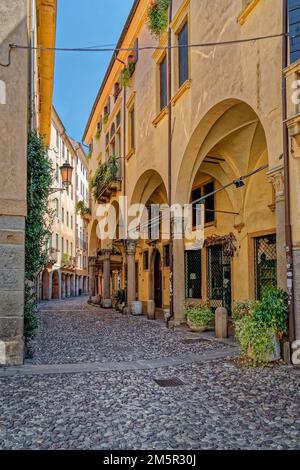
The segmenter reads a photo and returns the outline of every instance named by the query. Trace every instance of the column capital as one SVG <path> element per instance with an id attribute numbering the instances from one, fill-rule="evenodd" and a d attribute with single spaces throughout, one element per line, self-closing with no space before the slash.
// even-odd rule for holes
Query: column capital
<path id="1" fill-rule="evenodd" d="M 279 166 L 274 168 L 267 172 L 268 181 L 272 184 L 275 190 L 276 197 L 277 201 L 278 199 L 282 199 L 284 196 L 284 186 L 285 182 L 284 175 L 284 170 L 283 166 Z"/>
<path id="2" fill-rule="evenodd" d="M 137 242 L 136 240 L 129 239 L 125 241 L 126 253 L 126 254 L 130 255 L 134 255 L 136 254 L 136 250 Z"/>
<path id="3" fill-rule="evenodd" d="M 98 264 L 97 263 L 97 257 L 95 256 L 92 256 L 88 257 L 88 262 L 90 266 Z"/>
<path id="4" fill-rule="evenodd" d="M 110 257 L 112 253 L 112 249 L 102 249 L 101 251 L 101 255 L 105 258 L 103 259 L 110 259 Z"/>

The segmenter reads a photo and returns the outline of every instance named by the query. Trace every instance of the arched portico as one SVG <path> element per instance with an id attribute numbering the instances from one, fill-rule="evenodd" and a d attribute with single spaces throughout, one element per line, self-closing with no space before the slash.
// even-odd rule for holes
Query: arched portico
<path id="1" fill-rule="evenodd" d="M 274 247 L 270 243 L 274 234 L 277 239 L 277 258 L 283 257 L 284 248 L 284 237 L 283 228 L 276 226 L 276 217 L 283 206 L 277 206 L 274 214 L 274 192 L 268 176 L 268 168 L 244 180 L 241 185 L 233 185 L 206 200 L 205 221 L 205 248 L 200 251 L 194 250 L 185 251 L 185 240 L 174 240 L 174 300 L 175 322 L 179 323 L 184 320 L 184 303 L 185 299 L 209 300 L 213 306 L 224 305 L 229 308 L 224 299 L 227 298 L 230 305 L 231 301 L 257 297 L 257 273 L 260 268 L 261 259 L 260 247 L 264 246 L 270 267 L 276 265 L 274 257 Z M 267 139 L 261 122 L 254 110 L 247 104 L 236 100 L 227 100 L 214 107 L 202 120 L 193 134 L 183 157 L 174 189 L 174 202 L 184 204 L 203 197 L 260 168 L 269 162 Z M 235 251 L 228 257 L 224 256 L 224 244 L 231 233 L 234 237 Z M 285 272 L 280 271 L 277 275 L 277 283 L 284 288 Z"/>
<path id="2" fill-rule="evenodd" d="M 166 205 L 168 201 L 166 186 L 161 176 L 155 170 L 150 170 L 142 174 L 135 186 L 132 193 L 131 204 L 143 204 L 145 207 L 140 226 L 141 237 L 136 243 L 130 242 L 127 247 L 127 280 L 129 296 L 128 300 L 135 300 L 136 293 L 138 293 L 138 298 L 145 303 L 149 300 L 153 300 L 156 304 L 156 308 L 161 309 L 169 306 L 169 264 L 165 264 L 163 255 L 164 247 L 169 241 L 168 231 L 169 227 L 169 223 L 167 215 L 163 212 L 159 213 L 151 212 L 152 205 Z M 139 273 L 136 272 L 136 266 L 139 266 Z"/>
<path id="3" fill-rule="evenodd" d="M 42 274 L 42 280 L 41 278 L 42 288 L 42 292 L 41 299 L 44 300 L 49 300 L 49 273 L 47 269 L 45 268 Z"/>

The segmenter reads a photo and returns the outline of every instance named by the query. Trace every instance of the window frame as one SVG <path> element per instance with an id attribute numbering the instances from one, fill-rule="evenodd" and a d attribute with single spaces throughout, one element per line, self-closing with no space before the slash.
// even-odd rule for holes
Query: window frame
<path id="1" fill-rule="evenodd" d="M 192 187 L 191 194 L 191 202 L 194 200 L 192 195 L 194 191 L 201 189 L 200 190 L 201 194 L 200 197 L 204 197 L 205 195 L 205 186 L 212 183 L 214 184 L 214 190 L 216 189 L 215 184 L 216 186 L 216 180 L 212 178 L 202 183 Z M 206 216 L 207 212 L 205 207 L 204 216 L 204 226 L 206 227 L 212 225 L 216 223 L 216 202 L 215 193 L 212 197 L 214 198 L 214 219 L 210 221 L 206 221 Z M 197 227 L 194 223 L 194 217 L 193 215 L 193 220 L 192 227 L 193 225 L 193 230 L 197 228 Z"/>
<path id="2" fill-rule="evenodd" d="M 158 63 L 159 73 L 159 112 L 162 112 L 168 105 L 168 60 L 167 55 L 165 52 Z M 162 71 L 162 64 L 165 64 L 165 88 L 164 93 L 162 92 L 163 88 Z"/>
<path id="3" fill-rule="evenodd" d="M 190 57 L 189 50 L 188 46 L 186 47 L 178 48 L 177 57 L 177 72 L 178 84 L 178 88 L 181 88 L 190 78 Z M 176 32 L 177 45 L 179 46 L 180 44 L 180 36 L 183 32 L 184 28 L 187 28 L 187 46 L 189 43 L 189 25 L 188 16 L 186 16 L 184 21 Z M 180 55 L 181 49 L 186 52 L 186 62 L 187 60 L 186 67 L 186 75 L 182 81 L 181 79 L 181 59 L 180 61 L 181 56 Z"/>

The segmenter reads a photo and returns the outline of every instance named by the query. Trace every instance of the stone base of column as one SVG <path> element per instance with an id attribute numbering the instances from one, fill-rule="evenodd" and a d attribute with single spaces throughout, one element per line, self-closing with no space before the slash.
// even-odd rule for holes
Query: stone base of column
<path id="1" fill-rule="evenodd" d="M 148 300 L 147 302 L 146 300 L 146 304 L 147 316 L 150 321 L 151 320 L 155 319 L 155 302 L 152 300 Z"/>
<path id="2" fill-rule="evenodd" d="M 112 308 L 112 300 L 110 299 L 102 299 L 102 307 L 105 308 Z"/>
<path id="3" fill-rule="evenodd" d="M 24 262 L 25 252 L 24 248 L 25 226 L 25 217 L 0 215 L 0 300 L 0 365 L 19 365 L 23 364 L 24 350 L 24 343 L 23 339 L 24 333 L 23 323 L 24 319 Z"/>
<path id="4" fill-rule="evenodd" d="M 24 349 L 24 345 L 23 338 L 17 338 L 14 340 L 4 340 L 0 341 L 0 365 L 10 366 L 23 365 Z"/>

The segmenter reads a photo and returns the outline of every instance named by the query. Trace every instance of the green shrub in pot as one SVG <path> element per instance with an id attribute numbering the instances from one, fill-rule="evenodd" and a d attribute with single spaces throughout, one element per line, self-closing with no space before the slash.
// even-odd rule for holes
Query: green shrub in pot
<path id="1" fill-rule="evenodd" d="M 214 318 L 214 314 L 209 307 L 200 304 L 187 304 L 185 307 L 185 314 L 187 319 L 187 323 L 192 331 L 205 331 Z"/>
<path id="2" fill-rule="evenodd" d="M 287 333 L 288 329 L 288 294 L 281 289 L 272 288 L 265 294 L 262 300 L 259 304 L 255 310 L 254 315 L 255 320 L 264 322 L 269 328 L 273 329 L 278 336 L 281 337 Z"/>
<path id="3" fill-rule="evenodd" d="M 252 316 L 254 313 L 260 302 L 251 300 L 246 300 L 244 301 L 238 301 L 234 303 L 232 310 L 232 317 L 233 321 L 239 320 L 240 319 L 246 316 Z"/>
<path id="4" fill-rule="evenodd" d="M 243 356 L 251 360 L 254 366 L 267 363 L 274 350 L 273 343 L 274 331 L 267 326 L 264 322 L 256 320 L 253 316 L 244 316 L 235 321 L 235 333 L 240 345 Z"/>

